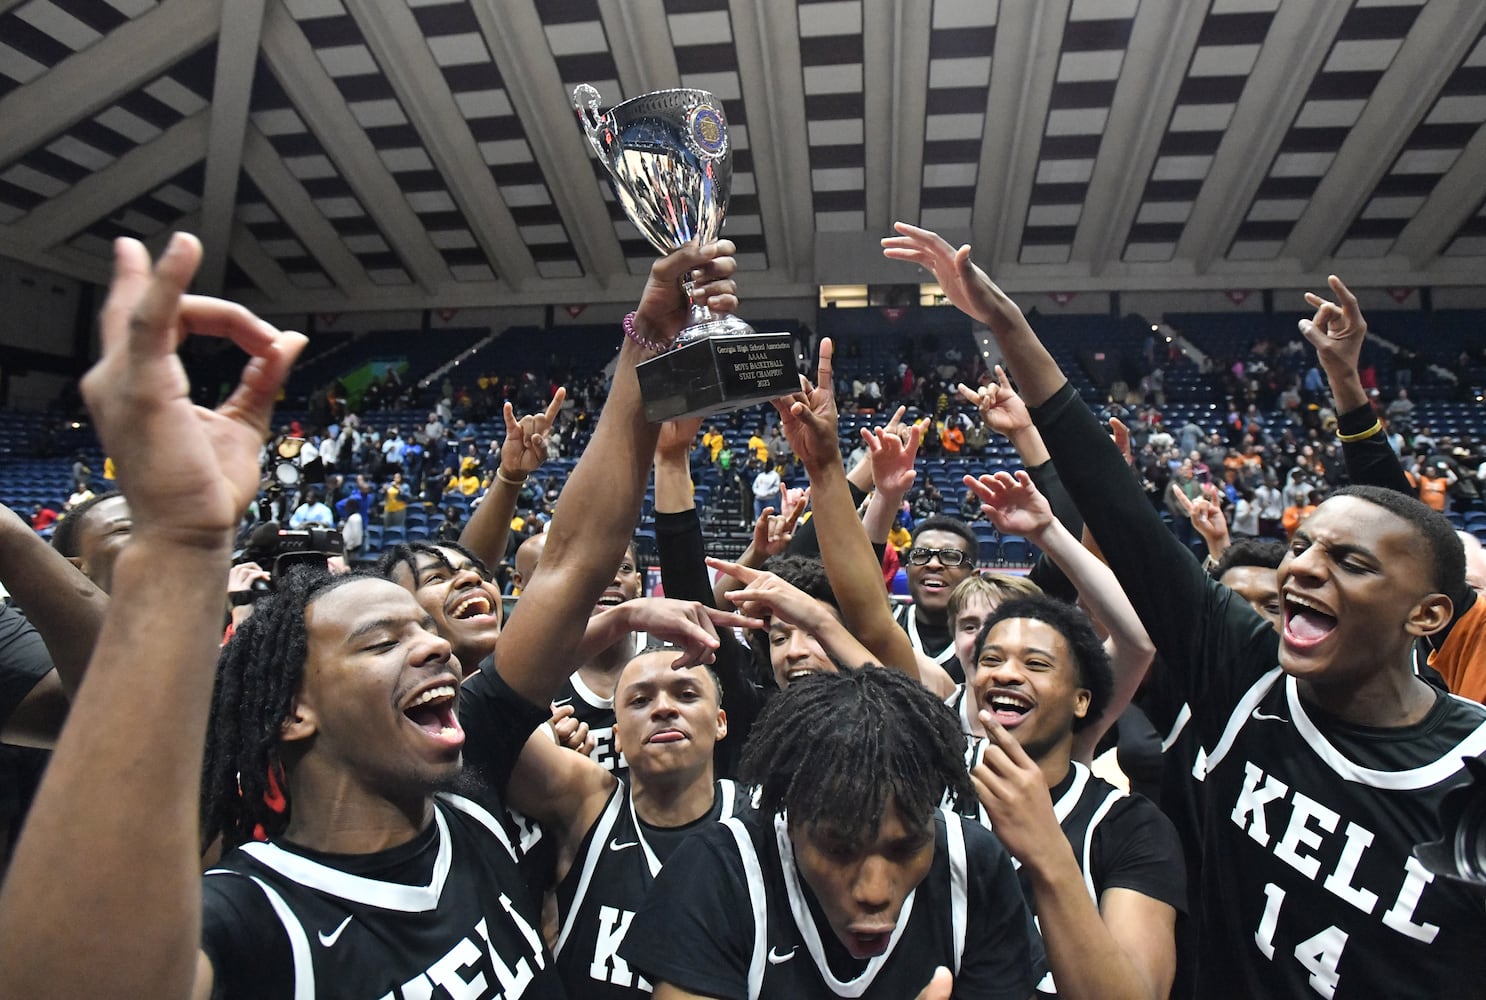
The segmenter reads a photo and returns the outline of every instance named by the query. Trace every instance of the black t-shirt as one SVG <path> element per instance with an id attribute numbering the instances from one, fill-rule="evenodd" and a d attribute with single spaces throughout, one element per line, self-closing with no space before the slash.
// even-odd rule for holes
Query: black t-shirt
<path id="1" fill-rule="evenodd" d="M 451 994 L 478 998 L 563 995 L 540 934 L 540 898 L 522 874 L 521 832 L 506 818 L 497 793 L 491 790 L 474 799 L 442 794 L 435 798 L 434 821 L 408 843 L 368 855 L 331 855 L 284 842 L 250 843 L 229 853 L 203 880 L 202 947 L 213 963 L 216 998 L 433 996 L 440 985 Z M 467 751 L 486 775 L 504 783 L 525 740 L 547 716 L 547 711 L 521 700 L 493 671 L 471 680 L 476 696 L 467 702 L 461 689 L 461 720 L 477 718 L 473 731 L 467 726 Z"/>
<path id="2" fill-rule="evenodd" d="M 955 973 L 955 997 L 1026 1000 L 1044 971 L 1045 960 L 1008 856 L 993 835 L 953 813 L 935 812 L 935 854 L 929 873 L 905 902 L 890 950 L 867 962 L 854 961 L 840 947 L 793 862 L 793 849 L 782 822 L 753 813 L 721 822 L 686 839 L 662 871 L 620 948 L 620 955 L 652 983 L 665 982 L 704 995 L 732 1000 L 764 996 L 805 1000 L 845 996 L 899 1000 L 917 995 L 941 964 Z"/>
<path id="3" fill-rule="evenodd" d="M 0 728 L 36 685 L 53 667 L 50 656 L 39 634 L 19 611 L 0 601 Z"/>

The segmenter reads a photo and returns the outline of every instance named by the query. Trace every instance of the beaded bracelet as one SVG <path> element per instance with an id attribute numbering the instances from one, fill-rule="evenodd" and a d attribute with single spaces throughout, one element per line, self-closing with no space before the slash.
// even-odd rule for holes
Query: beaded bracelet
<path id="1" fill-rule="evenodd" d="M 644 349 L 656 352 L 662 352 L 668 350 L 668 346 L 641 336 L 636 330 L 634 321 L 636 313 L 632 311 L 623 318 L 622 325 L 624 336 Z"/>

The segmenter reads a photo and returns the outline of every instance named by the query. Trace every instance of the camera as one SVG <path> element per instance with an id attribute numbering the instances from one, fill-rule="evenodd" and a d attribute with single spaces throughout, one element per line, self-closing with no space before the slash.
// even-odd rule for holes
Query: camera
<path id="1" fill-rule="evenodd" d="M 254 561 L 269 571 L 270 581 L 255 581 L 250 592 L 253 598 L 272 591 L 290 570 L 299 565 L 327 569 L 329 557 L 344 555 L 343 538 L 339 530 L 315 524 L 305 529 L 283 529 L 277 521 L 267 521 L 252 528 L 242 549 L 234 556 L 233 565 Z"/>
<path id="2" fill-rule="evenodd" d="M 1431 872 L 1437 876 L 1462 884 L 1479 895 L 1486 895 L 1486 762 L 1479 758 L 1464 758 L 1464 765 L 1470 776 L 1467 783 L 1450 791 L 1443 799 L 1440 812 L 1440 827 L 1443 835 L 1440 840 L 1415 846 L 1413 854 Z"/>

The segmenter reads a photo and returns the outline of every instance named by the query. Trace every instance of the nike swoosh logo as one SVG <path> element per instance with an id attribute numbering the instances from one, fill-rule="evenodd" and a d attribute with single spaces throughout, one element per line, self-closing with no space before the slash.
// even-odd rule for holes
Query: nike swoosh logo
<path id="1" fill-rule="evenodd" d="M 780 953 L 776 948 L 771 948 L 767 956 L 770 964 L 776 965 L 784 963 L 793 959 L 799 946 L 796 946 L 786 953 Z"/>
<path id="2" fill-rule="evenodd" d="M 328 934 L 323 931 L 319 932 L 318 937 L 321 944 L 327 948 L 332 947 L 352 920 L 352 916 L 348 915 L 345 919 L 335 930 Z"/>
<path id="3" fill-rule="evenodd" d="M 558 700 L 556 700 L 551 703 L 554 709 L 571 703 L 573 699 L 571 697 Z"/>
<path id="4" fill-rule="evenodd" d="M 1281 716 L 1263 713 L 1256 707 L 1251 714 L 1252 718 L 1259 721 L 1271 721 L 1288 722 L 1289 720 Z"/>
<path id="5" fill-rule="evenodd" d="M 636 846 L 639 842 L 621 842 L 616 839 L 611 840 L 609 847 L 611 851 L 619 851 Z"/>

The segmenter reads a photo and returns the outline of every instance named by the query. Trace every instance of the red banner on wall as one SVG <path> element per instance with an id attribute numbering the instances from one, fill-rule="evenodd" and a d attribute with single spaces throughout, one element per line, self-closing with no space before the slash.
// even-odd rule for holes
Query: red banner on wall
<path id="1" fill-rule="evenodd" d="M 1072 292 L 1052 292 L 1048 295 L 1053 301 L 1059 305 L 1066 305 L 1074 299 L 1076 293 Z"/>
<path id="2" fill-rule="evenodd" d="M 1235 305 L 1240 305 L 1248 298 L 1251 293 L 1249 290 L 1227 290 L 1225 293 L 1226 297 Z"/>
<path id="3" fill-rule="evenodd" d="M 569 304 L 564 307 L 570 318 L 576 318 L 586 310 L 586 304 Z"/>
<path id="4" fill-rule="evenodd" d="M 1413 293 L 1414 289 L 1410 287 L 1393 287 L 1386 289 L 1395 302 L 1401 304 L 1407 300 Z"/>

